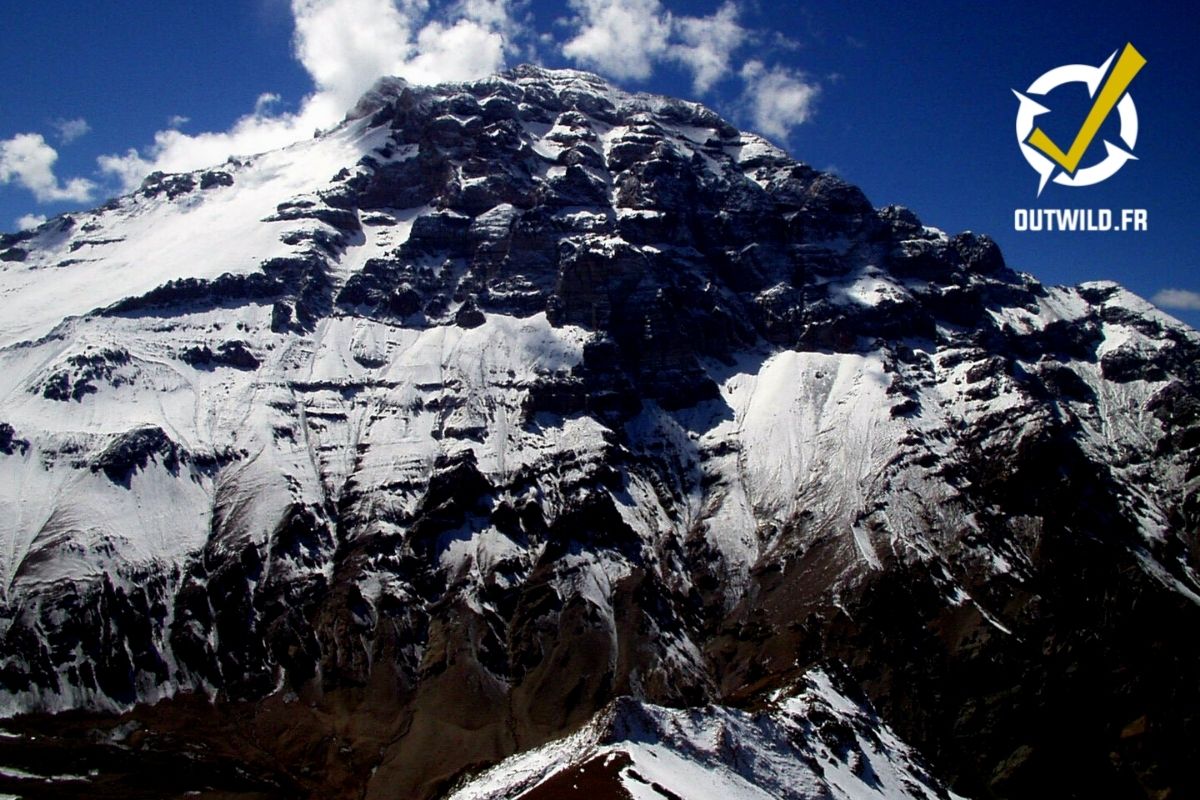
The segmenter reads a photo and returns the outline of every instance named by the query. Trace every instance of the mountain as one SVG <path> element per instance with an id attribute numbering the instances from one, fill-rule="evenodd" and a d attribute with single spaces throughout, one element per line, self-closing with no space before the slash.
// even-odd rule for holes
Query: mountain
<path id="1" fill-rule="evenodd" d="M 810 785 L 809 797 L 930 796 L 1182 797 L 1200 793 L 1192 766 L 1200 744 L 1200 335 L 1111 282 L 1052 288 L 1008 267 L 991 238 L 933 230 L 902 206 L 875 208 L 855 186 L 802 164 L 695 103 L 623 92 L 586 73 L 522 67 L 481 81 L 425 88 L 383 79 L 336 128 L 289 147 L 189 174 L 152 174 L 137 192 L 0 240 L 0 666 L 0 791 L 28 796 L 393 797 L 488 797 L 592 769 L 608 796 L 705 798 L 702 773 L 753 798 Z"/>

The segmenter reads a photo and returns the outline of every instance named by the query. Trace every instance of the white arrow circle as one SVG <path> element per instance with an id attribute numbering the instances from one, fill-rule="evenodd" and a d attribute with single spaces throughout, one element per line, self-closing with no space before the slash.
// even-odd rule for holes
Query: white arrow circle
<path id="1" fill-rule="evenodd" d="M 1036 116 L 1050 111 L 1028 95 L 1044 96 L 1054 89 L 1068 83 L 1078 82 L 1086 84 L 1090 96 L 1094 97 L 1116 54 L 1114 53 L 1105 63 L 1097 67 L 1080 64 L 1065 65 L 1050 70 L 1033 81 L 1024 94 L 1014 91 L 1020 101 L 1015 128 L 1018 144 L 1025 159 L 1040 176 L 1039 195 L 1051 176 L 1056 184 L 1075 187 L 1094 185 L 1112 176 L 1128 161 L 1137 157 L 1105 140 L 1106 157 L 1094 166 L 1077 170 L 1073 176 L 1059 170 L 1056 163 L 1025 142 L 1034 128 Z M 1127 93 L 1116 106 L 1119 115 L 1121 140 L 1131 150 L 1135 147 L 1138 134 L 1138 116 L 1132 96 Z"/>

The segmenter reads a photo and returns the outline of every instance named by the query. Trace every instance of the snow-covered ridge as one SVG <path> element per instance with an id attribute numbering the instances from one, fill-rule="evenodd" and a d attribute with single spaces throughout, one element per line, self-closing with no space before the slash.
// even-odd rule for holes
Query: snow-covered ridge
<path id="1" fill-rule="evenodd" d="M 921 763 L 919 757 L 869 710 L 837 690 L 826 672 L 813 669 L 793 693 L 778 692 L 766 708 L 754 713 L 716 706 L 684 710 L 670 709 L 621 698 L 572 736 L 512 757 L 454 789 L 446 800 L 503 800 L 516 797 L 547 798 L 572 794 L 652 800 L 666 796 L 689 800 L 799 800 L 815 797 L 849 800 L 920 798 L 927 800 L 953 798 Z"/>

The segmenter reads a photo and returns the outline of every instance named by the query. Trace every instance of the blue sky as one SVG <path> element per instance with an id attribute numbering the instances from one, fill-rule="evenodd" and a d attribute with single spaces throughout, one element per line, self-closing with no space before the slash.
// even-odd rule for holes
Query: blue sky
<path id="1" fill-rule="evenodd" d="M 1200 164 L 1195 143 L 1200 124 L 1200 18 L 1178 6 L 1095 2 L 1047 4 L 823 2 L 576 0 L 568 4 L 504 0 L 249 0 L 183 4 L 128 0 L 88 14 L 73 0 L 9 3 L 0 35 L 0 155 L 0 230 L 14 230 L 22 217 L 89 207 L 122 190 L 151 168 L 194 168 L 332 123 L 379 70 L 423 81 L 462 77 L 525 61 L 593 69 L 623 86 L 699 99 L 743 127 L 759 130 L 817 168 L 833 169 L 865 190 L 875 204 L 903 203 L 938 228 L 987 232 L 999 241 L 1010 264 L 1053 284 L 1115 278 L 1147 298 L 1166 288 L 1181 290 L 1170 313 L 1200 326 L 1200 225 Z M 1102 185 L 1074 189 L 1051 184 L 1037 197 L 1037 176 L 1021 157 L 1013 132 L 1018 90 L 1052 67 L 1072 63 L 1097 65 L 1129 41 L 1149 62 L 1130 87 L 1141 119 L 1135 160 Z M 1149 232 L 1025 233 L 1013 231 L 1014 208 L 1148 208 Z M 1041 119 L 1057 142 L 1069 142 L 1090 101 L 1079 85 L 1058 88 L 1045 102 L 1055 113 Z M 1096 139 L 1114 138 L 1113 119 Z"/>

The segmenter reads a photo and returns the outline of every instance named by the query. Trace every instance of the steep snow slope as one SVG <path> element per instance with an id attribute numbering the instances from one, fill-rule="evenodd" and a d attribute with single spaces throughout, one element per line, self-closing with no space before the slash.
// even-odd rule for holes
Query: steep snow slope
<path id="1" fill-rule="evenodd" d="M 0 274 L 0 295 L 7 307 L 20 308 L 23 313 L 6 315 L 0 326 L 0 346 L 42 337 L 61 321 L 145 293 L 169 281 L 189 278 L 210 279 L 226 273 L 254 273 L 265 260 L 297 251 L 280 238 L 290 227 L 285 220 L 270 221 L 281 202 L 327 187 L 330 176 L 382 144 L 387 134 L 358 120 L 321 137 L 199 173 L 148 181 L 140 193 L 120 198 L 93 212 L 61 217 L 42 227 L 19 246 L 30 256 L 5 263 Z"/>

